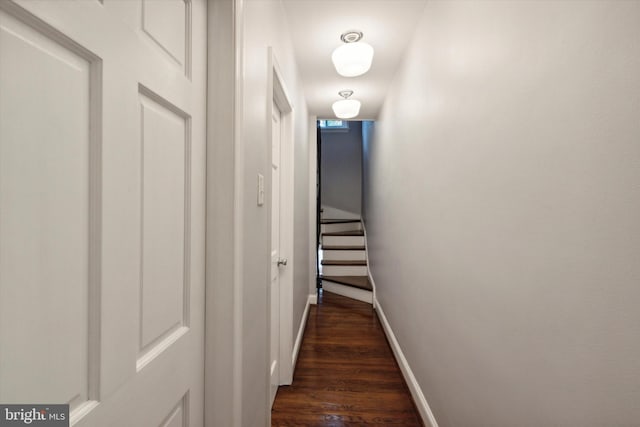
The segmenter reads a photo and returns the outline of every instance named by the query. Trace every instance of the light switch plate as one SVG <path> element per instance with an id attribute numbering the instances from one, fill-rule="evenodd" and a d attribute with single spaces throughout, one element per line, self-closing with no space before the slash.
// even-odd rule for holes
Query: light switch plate
<path id="1" fill-rule="evenodd" d="M 259 206 L 263 206 L 264 204 L 264 197 L 265 193 L 264 184 L 264 177 L 262 174 L 258 174 L 258 196 L 257 205 Z"/>

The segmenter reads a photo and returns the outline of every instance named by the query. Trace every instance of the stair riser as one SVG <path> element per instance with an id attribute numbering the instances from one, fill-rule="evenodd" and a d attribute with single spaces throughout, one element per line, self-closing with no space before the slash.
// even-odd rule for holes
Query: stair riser
<path id="1" fill-rule="evenodd" d="M 332 292 L 344 296 L 355 299 L 372 304 L 373 302 L 373 293 L 370 291 L 360 289 L 351 287 L 325 280 L 323 280 L 322 283 L 323 289 L 329 292 Z"/>
<path id="2" fill-rule="evenodd" d="M 361 250 L 323 250 L 323 260 L 366 260 L 365 251 Z"/>
<path id="3" fill-rule="evenodd" d="M 364 246 L 364 236 L 322 236 L 322 244 L 325 246 Z"/>
<path id="4" fill-rule="evenodd" d="M 335 224 L 322 224 L 321 227 L 322 233 L 326 233 L 337 232 L 347 231 L 362 230 L 361 223 L 337 223 Z"/>
<path id="5" fill-rule="evenodd" d="M 328 276 L 367 276 L 367 266 L 343 266 L 323 265 L 322 268 L 322 274 Z"/>

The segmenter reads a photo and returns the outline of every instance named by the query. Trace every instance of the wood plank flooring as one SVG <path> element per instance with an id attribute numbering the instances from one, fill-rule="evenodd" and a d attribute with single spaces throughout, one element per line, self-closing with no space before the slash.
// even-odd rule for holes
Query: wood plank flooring
<path id="1" fill-rule="evenodd" d="M 311 307 L 292 385 L 279 387 L 272 411 L 272 426 L 306 426 L 315 427 L 362 426 L 423 426 L 374 310 L 371 305 L 327 292 L 324 293 L 319 304 Z"/>

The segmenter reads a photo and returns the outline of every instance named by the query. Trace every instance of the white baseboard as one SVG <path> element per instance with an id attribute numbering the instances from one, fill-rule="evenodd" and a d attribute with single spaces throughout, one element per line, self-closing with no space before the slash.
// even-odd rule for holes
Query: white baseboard
<path id="1" fill-rule="evenodd" d="M 438 427 L 437 422 L 415 377 L 389 324 L 380 304 L 376 299 L 374 305 L 390 345 L 408 386 L 417 408 L 426 427 Z"/>
<path id="2" fill-rule="evenodd" d="M 373 303 L 373 293 L 370 291 L 340 284 L 323 279 L 322 282 L 322 286 L 323 290 L 347 297 L 371 304 Z"/>
<path id="3" fill-rule="evenodd" d="M 305 329 L 309 311 L 311 305 L 317 304 L 317 297 L 314 293 L 314 295 L 309 295 L 307 301 L 302 317 L 296 339 L 294 345 L 292 355 L 292 372 L 295 372 L 295 368 Z"/>
<path id="4" fill-rule="evenodd" d="M 372 304 L 374 309 L 378 308 L 377 307 L 376 288 L 376 286 L 370 271 L 369 266 L 368 268 L 368 277 L 373 289 L 372 294 L 373 292 L 373 300 Z M 368 264 L 368 258 L 367 256 L 367 266 Z"/>

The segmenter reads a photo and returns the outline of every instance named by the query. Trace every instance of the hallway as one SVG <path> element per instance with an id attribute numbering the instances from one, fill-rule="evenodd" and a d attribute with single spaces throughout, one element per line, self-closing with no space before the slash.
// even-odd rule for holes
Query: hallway
<path id="1" fill-rule="evenodd" d="M 640 425 L 640 0 L 511 1 L 345 0 L 0 0 L 0 425 L 49 405 L 61 405 L 72 427 L 266 427 L 272 425 L 424 425 L 430 427 L 591 427 Z M 343 53 L 358 45 L 368 53 L 359 73 L 345 72 Z M 317 230 L 320 220 L 356 220 L 361 229 Z M 325 299 L 317 306 L 318 262 L 323 266 Z M 361 302 L 335 296 L 344 284 Z M 323 160 L 334 159 L 337 166 L 323 170 Z"/>
<path id="2" fill-rule="evenodd" d="M 324 291 L 318 305 L 312 306 L 309 316 L 292 386 L 280 386 L 272 411 L 272 426 L 285 426 L 385 425 L 422 426 L 418 414 L 385 337 L 383 329 L 371 305 Z"/>

